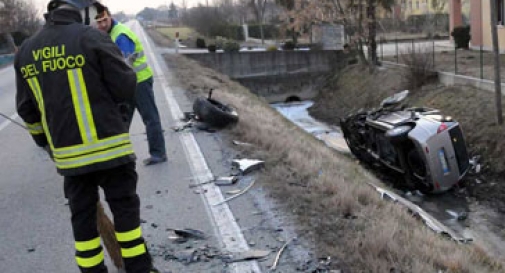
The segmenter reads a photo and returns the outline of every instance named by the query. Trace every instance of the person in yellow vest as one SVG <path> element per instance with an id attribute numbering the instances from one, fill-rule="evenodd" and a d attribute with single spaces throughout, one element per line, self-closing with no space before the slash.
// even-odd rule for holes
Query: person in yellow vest
<path id="1" fill-rule="evenodd" d="M 18 113 L 25 123 L 36 144 L 50 151 L 57 170 L 64 178 L 64 195 L 68 198 L 75 246 L 75 260 L 82 273 L 107 273 L 104 261 L 104 253 L 97 227 L 97 203 L 100 199 L 98 188 L 102 188 L 114 218 L 115 233 L 127 273 L 147 273 L 158 272 L 153 266 L 140 226 L 140 201 L 136 191 L 138 179 L 135 164 L 135 157 L 127 126 L 123 121 L 119 103 L 133 99 L 136 88 L 135 71 L 126 64 L 120 51 L 107 35 L 89 25 L 97 11 L 94 7 L 95 0 L 52 0 L 48 2 L 45 27 L 23 42 L 16 55 L 14 66 L 16 78 L 16 104 Z M 74 272 L 68 268 L 59 272 Z"/>
<path id="2" fill-rule="evenodd" d="M 131 123 L 135 108 L 139 111 L 146 128 L 150 157 L 143 161 L 144 165 L 150 165 L 159 163 L 167 160 L 164 137 L 159 114 L 155 101 L 153 89 L 153 73 L 148 64 L 146 56 L 141 42 L 137 35 L 126 26 L 113 19 L 108 8 L 100 4 L 98 7 L 98 14 L 95 23 L 97 28 L 109 34 L 113 40 L 121 50 L 128 63 L 132 66 L 137 76 L 137 89 L 135 95 L 135 99 L 130 108 L 129 123 Z"/>

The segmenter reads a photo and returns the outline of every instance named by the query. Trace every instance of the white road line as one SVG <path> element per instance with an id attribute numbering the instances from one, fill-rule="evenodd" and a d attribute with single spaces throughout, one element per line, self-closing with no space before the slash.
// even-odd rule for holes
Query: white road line
<path id="1" fill-rule="evenodd" d="M 4 122 L 0 124 L 0 131 L 1 131 L 7 127 L 8 125 L 12 123 L 10 120 L 8 120 L 4 121 Z M 17 119 L 19 117 L 17 113 L 16 113 L 9 117 L 13 120 Z"/>
<path id="2" fill-rule="evenodd" d="M 208 214 L 213 223 L 216 235 L 224 245 L 225 250 L 231 252 L 241 252 L 250 249 L 227 203 L 217 206 L 211 206 L 225 200 L 219 188 L 212 184 L 202 186 L 206 191 L 202 196 Z M 193 176 L 197 178 L 199 183 L 207 181 L 214 178 L 197 143 L 192 133 L 182 133 L 178 135 L 183 145 Z M 163 71 L 168 71 L 164 63 L 160 64 L 166 69 L 162 69 L 148 40 L 142 28 L 136 24 L 135 25 L 137 32 L 143 41 L 143 45 L 147 48 L 156 78 L 160 81 L 163 91 L 173 118 L 176 120 L 183 118 L 183 114 L 175 98 Z M 230 267 L 235 273 L 244 273 L 261 272 L 258 263 L 255 261 L 232 263 Z"/>

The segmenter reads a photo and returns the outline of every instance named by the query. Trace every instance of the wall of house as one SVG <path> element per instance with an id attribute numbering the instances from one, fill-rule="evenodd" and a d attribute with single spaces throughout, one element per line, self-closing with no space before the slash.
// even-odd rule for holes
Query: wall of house
<path id="1" fill-rule="evenodd" d="M 491 31 L 490 8 L 490 1 L 482 1 L 482 29 L 483 45 L 484 49 L 488 50 L 492 50 L 492 38 Z M 505 51 L 505 26 L 499 25 L 497 28 L 499 40 L 499 45 L 500 51 Z"/>
<path id="2" fill-rule="evenodd" d="M 400 5 L 402 5 L 403 13 L 404 11 L 404 16 L 407 17 L 410 15 L 416 15 L 423 14 L 433 13 L 437 12 L 432 8 L 432 0 L 406 0 L 404 5 L 403 5 L 401 0 L 399 0 Z M 446 4 L 444 10 L 438 12 L 447 13 L 448 13 L 448 4 Z"/>
<path id="3" fill-rule="evenodd" d="M 483 24 L 482 26 L 483 19 L 482 4 L 481 0 L 471 0 L 471 12 L 470 17 L 471 35 L 471 39 L 470 46 L 474 48 L 480 47 L 482 45 L 483 47 Z"/>

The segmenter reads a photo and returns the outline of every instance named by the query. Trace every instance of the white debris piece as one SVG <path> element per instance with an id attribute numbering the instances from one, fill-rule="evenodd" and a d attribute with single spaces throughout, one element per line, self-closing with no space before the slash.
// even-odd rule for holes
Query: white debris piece
<path id="1" fill-rule="evenodd" d="M 232 165 L 238 168 L 243 173 L 241 174 L 245 174 L 254 170 L 256 170 L 264 166 L 264 161 L 251 159 L 236 159 L 232 161 Z"/>

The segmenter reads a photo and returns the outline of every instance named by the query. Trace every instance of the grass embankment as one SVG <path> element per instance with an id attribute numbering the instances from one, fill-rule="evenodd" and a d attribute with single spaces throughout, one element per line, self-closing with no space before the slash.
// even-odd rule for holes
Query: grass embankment
<path id="1" fill-rule="evenodd" d="M 411 216 L 403 207 L 383 201 L 366 182 L 380 183 L 350 158 L 328 148 L 321 142 L 289 122 L 274 110 L 263 100 L 250 93 L 247 89 L 222 75 L 182 56 L 169 55 L 165 58 L 174 70 L 175 76 L 181 86 L 195 95 L 205 96 L 204 92 L 210 88 L 215 88 L 214 97 L 223 102 L 233 105 L 238 109 L 240 120 L 237 126 L 228 131 L 235 139 L 255 144 L 255 148 L 243 152 L 251 157 L 262 158 L 267 162 L 264 171 L 257 181 L 264 187 L 270 189 L 274 196 L 283 202 L 287 211 L 296 215 L 300 225 L 299 235 L 316 243 L 318 257 L 330 256 L 337 259 L 336 267 L 349 272 L 440 272 L 502 272 L 503 268 L 475 245 L 461 245 L 438 236 Z M 361 95 L 363 101 L 370 101 L 370 95 Z M 361 81 L 368 80 L 361 76 Z"/>

